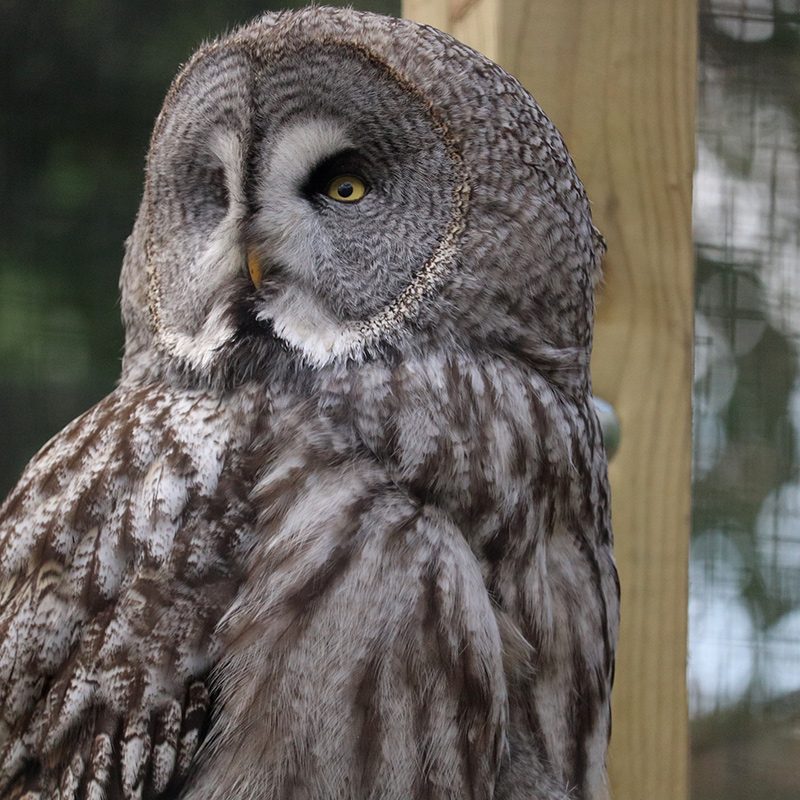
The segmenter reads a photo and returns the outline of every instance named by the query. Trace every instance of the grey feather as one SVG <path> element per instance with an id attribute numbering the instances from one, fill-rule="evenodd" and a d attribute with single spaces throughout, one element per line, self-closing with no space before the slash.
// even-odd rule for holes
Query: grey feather
<path id="1" fill-rule="evenodd" d="M 141 208 L 127 246 L 121 281 L 126 347 L 120 384 L 115 392 L 60 433 L 34 458 L 0 512 L 0 794 L 5 797 L 118 798 L 463 798 L 507 800 L 599 800 L 607 795 L 605 771 L 619 593 L 613 558 L 605 458 L 589 378 L 594 293 L 603 248 L 584 191 L 560 136 L 530 95 L 498 66 L 435 29 L 354 11 L 311 8 L 266 16 L 199 50 L 174 81 L 152 135 Z M 341 202 L 326 191 L 336 174 L 362 178 L 368 192 L 357 202 Z M 248 258 L 264 275 L 255 287 L 248 276 Z"/>

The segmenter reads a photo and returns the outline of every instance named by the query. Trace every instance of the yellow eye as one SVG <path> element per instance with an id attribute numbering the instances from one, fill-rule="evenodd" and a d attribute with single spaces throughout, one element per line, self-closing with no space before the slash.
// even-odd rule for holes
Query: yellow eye
<path id="1" fill-rule="evenodd" d="M 367 191 L 367 187 L 361 179 L 356 176 L 350 175 L 342 175 L 335 178 L 330 182 L 326 191 L 327 196 L 337 201 L 349 203 L 357 202 L 364 197 Z"/>

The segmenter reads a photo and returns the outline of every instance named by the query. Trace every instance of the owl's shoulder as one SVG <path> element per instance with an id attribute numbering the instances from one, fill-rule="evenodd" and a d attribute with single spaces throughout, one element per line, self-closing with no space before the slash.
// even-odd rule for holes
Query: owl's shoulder
<path id="1" fill-rule="evenodd" d="M 258 415 L 252 408 L 256 400 L 252 392 L 224 398 L 204 392 L 154 383 L 137 386 L 123 385 L 65 427 L 33 457 L 0 509 L 0 573 L 4 578 L 17 573 L 35 550 L 42 556 L 66 562 L 84 534 L 95 528 L 121 528 L 120 535 L 136 539 L 140 528 L 147 527 L 151 546 L 166 545 L 181 521 L 176 519 L 169 530 L 158 527 L 160 517 L 173 516 L 196 497 L 210 498 L 217 489 L 225 466 L 241 451 Z"/>
<path id="2" fill-rule="evenodd" d="M 204 691 L 190 688 L 205 675 L 215 659 L 213 628 L 236 590 L 240 574 L 240 553 L 252 528 L 248 447 L 263 419 L 256 394 L 244 392 L 226 397 L 159 384 L 122 386 L 55 436 L 32 460 L 0 511 L 0 789 L 23 784 L 47 789 L 78 762 L 102 782 L 104 748 L 123 748 L 123 782 L 136 783 L 142 759 L 150 757 L 150 730 L 154 724 L 165 731 L 169 764 L 151 772 L 151 781 L 169 782 L 179 755 L 178 737 L 187 732 L 187 713 Z M 189 736 L 197 739 L 197 725 L 190 725 Z"/>

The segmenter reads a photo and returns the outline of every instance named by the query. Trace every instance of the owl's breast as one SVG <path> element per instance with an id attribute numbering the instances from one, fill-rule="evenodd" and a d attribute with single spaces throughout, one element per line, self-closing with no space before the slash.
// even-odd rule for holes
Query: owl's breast
<path id="1" fill-rule="evenodd" d="M 500 361 L 448 355 L 402 364 L 394 368 L 367 368 L 353 389 L 353 425 L 369 449 L 390 466 L 396 481 L 423 502 L 439 506 L 454 521 L 470 545 L 497 616 L 503 642 L 506 679 L 509 684 L 512 745 L 542 762 L 556 765 L 559 780 L 587 787 L 587 797 L 598 796 L 592 787 L 604 786 L 604 762 L 608 733 L 610 686 L 618 616 L 618 582 L 612 557 L 605 455 L 590 398 L 566 398 L 542 376 Z"/>

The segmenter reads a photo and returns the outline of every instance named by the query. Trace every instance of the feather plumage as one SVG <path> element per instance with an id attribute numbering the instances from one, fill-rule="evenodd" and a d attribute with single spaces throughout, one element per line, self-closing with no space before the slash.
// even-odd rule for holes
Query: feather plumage
<path id="1" fill-rule="evenodd" d="M 588 375 L 594 296 L 602 248 L 585 195 L 559 134 L 520 84 L 486 59 L 434 29 L 351 11 L 313 8 L 265 17 L 198 51 L 171 87 L 151 141 L 142 206 L 126 250 L 121 282 L 126 348 L 119 388 L 44 446 L 0 511 L 0 794 L 13 798 L 391 798 L 503 800 L 601 800 L 603 796 L 618 610 L 605 458 Z M 323 189 L 335 171 L 359 171 L 370 190 L 359 203 L 336 205 Z M 255 252 L 262 275 L 258 287 L 249 279 Z"/>

